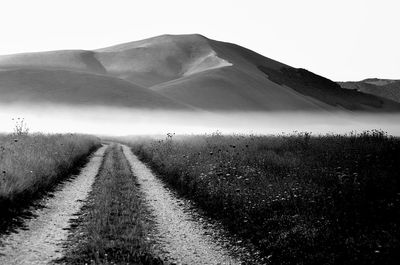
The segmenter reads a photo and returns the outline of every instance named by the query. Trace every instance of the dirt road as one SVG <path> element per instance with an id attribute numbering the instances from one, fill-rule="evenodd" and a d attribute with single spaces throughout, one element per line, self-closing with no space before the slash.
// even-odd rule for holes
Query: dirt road
<path id="1" fill-rule="evenodd" d="M 191 208 L 188 201 L 179 198 L 164 185 L 159 179 L 155 177 L 151 170 L 136 157 L 127 146 L 123 146 L 123 151 L 127 159 L 131 166 L 132 172 L 137 179 L 153 214 L 153 217 L 156 224 L 156 230 L 153 236 L 159 247 L 163 257 L 169 261 L 179 264 L 242 264 L 239 260 L 231 255 L 227 250 L 232 246 L 226 246 L 230 243 L 225 239 L 222 231 L 207 221 L 206 218 Z"/>
<path id="2" fill-rule="evenodd" d="M 152 173 L 150 169 L 135 156 L 127 146 L 122 145 L 123 152 L 129 163 L 132 173 L 132 178 L 136 178 L 154 224 L 154 232 L 148 237 L 154 244 L 154 254 L 166 261 L 178 264 L 241 264 L 241 255 L 231 255 L 242 251 L 236 247 L 232 245 L 219 225 L 203 215 L 188 201 L 181 198 L 168 188 Z M 103 146 L 94 154 L 78 176 L 60 185 L 53 195 L 46 198 L 40 203 L 45 207 L 33 210 L 34 218 L 26 220 L 24 227 L 19 229 L 14 233 L 0 237 L 0 264 L 47 264 L 63 257 L 64 250 L 63 246 L 68 236 L 68 229 L 70 225 L 70 220 L 75 218 L 82 206 L 90 191 L 101 165 L 107 146 Z"/>
<path id="3" fill-rule="evenodd" d="M 53 196 L 46 197 L 40 204 L 44 207 L 33 211 L 34 218 L 26 220 L 24 227 L 19 229 L 13 233 L 0 238 L 0 264 L 46 264 L 62 256 L 62 248 L 61 243 L 67 238 L 68 232 L 69 222 L 80 209 L 91 188 L 93 182 L 101 164 L 106 146 L 102 146 L 98 151 L 94 153 L 87 164 L 81 171 L 79 175 L 64 183 L 54 192 Z"/>

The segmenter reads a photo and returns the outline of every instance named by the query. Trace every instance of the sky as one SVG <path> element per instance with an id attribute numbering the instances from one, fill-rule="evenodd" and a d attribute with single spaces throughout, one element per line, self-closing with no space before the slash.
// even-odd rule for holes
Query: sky
<path id="1" fill-rule="evenodd" d="M 301 67 L 336 81 L 357 80 L 374 77 L 400 79 L 400 17 L 398 13 L 400 9 L 400 1 L 396 0 L 248 0 L 204 0 L 200 1 L 178 0 L 125 0 L 104 1 L 100 0 L 0 0 L 0 54 L 66 49 L 94 49 L 164 34 L 183 34 L 198 33 L 213 39 L 235 43 L 255 51 L 265 56 L 295 67 Z"/>

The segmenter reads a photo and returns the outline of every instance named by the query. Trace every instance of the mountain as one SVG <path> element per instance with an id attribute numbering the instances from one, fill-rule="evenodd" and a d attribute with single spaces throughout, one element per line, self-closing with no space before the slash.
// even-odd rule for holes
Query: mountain
<path id="1" fill-rule="evenodd" d="M 212 40 L 200 35 L 165 35 L 91 51 L 79 50 L 70 50 L 21 54 L 0 56 L 0 102 L 7 103 L 13 102 L 40 103 L 44 102 L 70 104 L 100 105 L 105 106 L 109 105 L 136 108 L 223 111 L 296 111 L 301 110 L 322 112 L 339 110 L 380 112 L 385 111 L 400 111 L 400 104 L 392 100 L 354 90 L 344 89 L 334 82 L 303 69 L 298 69 L 270 59 L 238 45 Z"/>
<path id="2" fill-rule="evenodd" d="M 141 108 L 157 109 L 161 108 L 174 109 L 190 109 L 189 107 L 144 88 L 133 84 L 125 80 L 113 77 L 107 76 L 67 70 L 57 70 L 30 68 L 18 68 L 20 69 L 0 70 L 0 86 L 1 92 L 0 103 L 31 103 L 36 102 L 52 104 L 62 104 L 107 106 Z"/>
<path id="3" fill-rule="evenodd" d="M 400 103 L 400 80 L 399 80 L 371 78 L 360 81 L 350 82 L 337 82 L 341 87 L 354 90 L 368 94 L 369 94 L 392 100 Z"/>

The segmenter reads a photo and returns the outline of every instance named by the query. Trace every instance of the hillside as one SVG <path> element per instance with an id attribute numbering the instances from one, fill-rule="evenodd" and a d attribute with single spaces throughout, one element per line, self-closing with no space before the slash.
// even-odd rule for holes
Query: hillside
<path id="1" fill-rule="evenodd" d="M 338 82 L 339 85 L 344 88 L 359 91 L 364 93 L 373 95 L 392 100 L 400 103 L 400 80 L 382 79 L 373 78 L 371 79 L 366 79 L 361 81 L 349 82 Z"/>
<path id="2" fill-rule="evenodd" d="M 20 103 L 25 104 L 39 103 L 71 105 L 85 105 L 122 107 L 126 107 L 150 109 L 190 109 L 190 108 L 155 93 L 149 90 L 135 85 L 124 80 L 113 77 L 66 70 L 59 70 L 39 69 L 35 68 L 27 69 L 20 69 L 4 70 L 0 71 L 0 89 L 1 91 L 0 104 Z"/>
<path id="3" fill-rule="evenodd" d="M 359 111 L 400 111 L 400 104 L 388 99 L 342 88 L 332 81 L 302 69 L 297 69 L 265 57 L 252 51 L 234 44 L 216 41 L 196 35 L 165 35 L 91 51 L 79 50 L 69 50 L 0 56 L 0 92 L 2 96 L 0 102 L 61 102 L 67 104 L 110 105 L 135 108 L 168 109 L 194 109 L 210 111 L 330 111 L 340 110 Z"/>

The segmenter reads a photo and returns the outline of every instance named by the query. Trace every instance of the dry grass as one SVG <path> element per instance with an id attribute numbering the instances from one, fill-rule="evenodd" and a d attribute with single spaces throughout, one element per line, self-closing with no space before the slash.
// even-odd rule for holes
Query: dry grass
<path id="1" fill-rule="evenodd" d="M 400 162 L 400 139 L 389 137 L 378 130 L 357 135 L 353 134 L 345 136 L 335 135 L 313 137 L 307 133 L 284 136 L 223 136 L 218 134 L 202 136 L 177 137 L 170 135 L 164 140 L 140 140 L 131 142 L 134 151 L 156 171 L 165 181 L 185 195 L 190 197 L 211 215 L 220 218 L 230 230 L 252 241 L 273 264 L 395 264 L 399 260 L 400 236 Z"/>
<path id="2" fill-rule="evenodd" d="M 21 134 L 14 134 L 12 135 L 0 135 L 0 208 L 3 213 L 11 208 L 17 208 L 25 204 L 33 198 L 53 187 L 62 179 L 69 175 L 90 153 L 100 145 L 100 139 L 91 136 L 70 134 L 66 135 L 47 135 L 37 134 L 33 135 Z M 5 217 L 4 213 L 1 217 Z"/>
<path id="3" fill-rule="evenodd" d="M 147 218 L 147 212 L 136 181 L 130 170 L 129 165 L 121 149 L 118 145 L 112 145 L 106 151 L 105 157 L 99 173 L 96 178 L 93 188 L 86 205 L 81 211 L 81 215 L 77 220 L 73 222 L 73 230 L 71 231 L 68 245 L 68 252 L 62 262 L 69 264 L 164 264 L 161 260 L 153 257 L 150 251 L 150 242 L 146 238 L 150 228 Z"/>

